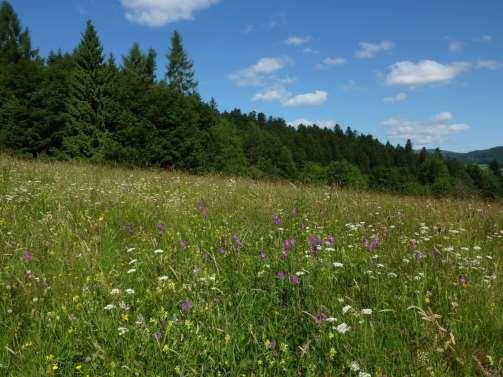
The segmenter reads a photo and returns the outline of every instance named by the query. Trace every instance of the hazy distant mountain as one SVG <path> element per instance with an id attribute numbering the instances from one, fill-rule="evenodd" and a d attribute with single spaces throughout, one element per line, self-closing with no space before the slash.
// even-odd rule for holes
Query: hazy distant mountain
<path id="1" fill-rule="evenodd" d="M 479 150 L 466 153 L 462 153 L 446 151 L 441 151 L 444 157 L 448 159 L 456 159 L 461 160 L 467 163 L 488 164 L 495 159 L 501 164 L 503 164 L 503 146 L 499 146 L 490 149 L 484 150 Z M 434 150 L 430 150 L 431 152 Z"/>

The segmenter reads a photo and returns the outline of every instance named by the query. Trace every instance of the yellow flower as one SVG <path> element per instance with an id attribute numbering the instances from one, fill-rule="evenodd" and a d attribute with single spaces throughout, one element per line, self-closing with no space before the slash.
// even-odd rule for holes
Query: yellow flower
<path id="1" fill-rule="evenodd" d="M 231 337 L 228 333 L 225 337 L 225 341 L 226 343 L 230 342 L 231 338 Z"/>
<path id="2" fill-rule="evenodd" d="M 52 354 L 50 354 L 46 356 L 46 358 L 48 361 L 52 361 L 54 359 L 54 355 Z"/>
<path id="3" fill-rule="evenodd" d="M 57 370 L 58 369 L 58 365 L 57 364 L 53 364 L 52 366 L 52 370 Z"/>
<path id="4" fill-rule="evenodd" d="M 74 368 L 78 371 L 80 371 L 82 368 L 82 366 L 80 365 L 78 365 Z"/>
<path id="5" fill-rule="evenodd" d="M 122 320 L 127 322 L 129 318 L 128 317 L 128 313 L 126 313 L 122 315 Z"/>

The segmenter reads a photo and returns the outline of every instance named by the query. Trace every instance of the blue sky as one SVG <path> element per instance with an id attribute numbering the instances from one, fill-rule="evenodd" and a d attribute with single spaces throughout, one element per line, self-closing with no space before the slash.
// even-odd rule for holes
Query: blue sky
<path id="1" fill-rule="evenodd" d="M 182 34 L 187 52 L 194 61 L 201 95 L 205 98 L 215 97 L 221 110 L 239 109 L 260 111 L 283 118 L 290 123 L 314 122 L 330 127 L 337 123 L 397 144 L 411 138 L 416 146 L 436 146 L 455 151 L 465 151 L 503 145 L 503 4 L 501 0 L 468 1 L 452 0 L 331 1 L 327 0 L 294 1 L 266 0 L 11 0 L 23 24 L 29 27 L 34 44 L 45 55 L 52 49 L 72 50 L 78 44 L 86 19 L 94 21 L 106 50 L 120 59 L 136 40 L 145 49 L 152 47 L 158 52 L 158 74 L 162 79 L 171 32 L 177 30 Z"/>

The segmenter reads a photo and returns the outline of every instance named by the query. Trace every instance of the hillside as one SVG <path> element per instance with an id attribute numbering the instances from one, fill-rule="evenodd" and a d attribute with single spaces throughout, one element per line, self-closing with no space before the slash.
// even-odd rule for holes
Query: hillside
<path id="1" fill-rule="evenodd" d="M 428 376 L 496 375 L 503 356 L 501 308 L 503 304 L 502 262 L 503 212 L 502 204 L 468 201 L 418 199 L 289 184 L 259 183 L 245 179 L 193 176 L 172 172 L 105 168 L 83 164 L 29 162 L 0 156 L 0 348 L 0 375 L 19 376 L 103 376 L 112 375 L 163 376 L 338 376 L 410 376 L 428 368 Z"/>
<path id="2" fill-rule="evenodd" d="M 455 152 L 441 151 L 445 158 L 451 159 L 455 159 L 460 160 L 466 163 L 484 164 L 488 165 L 491 161 L 495 160 L 502 164 L 503 164 L 503 146 L 500 146 L 485 150 L 479 150 L 466 153 L 459 153 Z"/>

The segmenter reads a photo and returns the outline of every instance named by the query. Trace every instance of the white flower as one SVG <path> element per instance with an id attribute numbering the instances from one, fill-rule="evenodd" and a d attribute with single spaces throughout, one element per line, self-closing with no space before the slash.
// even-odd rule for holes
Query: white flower
<path id="1" fill-rule="evenodd" d="M 356 372 L 360 370 L 360 366 L 358 362 L 357 361 L 353 361 L 350 366 L 351 371 Z"/>
<path id="2" fill-rule="evenodd" d="M 129 330 L 125 327 L 120 327 L 116 330 L 118 330 L 120 336 L 121 336 L 127 333 L 128 331 Z"/>
<path id="3" fill-rule="evenodd" d="M 336 268 L 342 268 L 344 266 L 343 263 L 337 262 L 333 262 L 333 266 Z"/>
<path id="4" fill-rule="evenodd" d="M 342 308 L 342 313 L 345 314 L 350 310 L 353 308 L 349 305 L 347 305 Z"/>
<path id="5" fill-rule="evenodd" d="M 113 295 L 119 295 L 120 293 L 120 289 L 115 288 L 111 290 L 110 294 Z"/>
<path id="6" fill-rule="evenodd" d="M 136 248 L 128 248 L 127 251 L 127 253 L 130 253 L 136 250 Z"/>
<path id="7" fill-rule="evenodd" d="M 364 372 L 360 372 L 358 376 L 361 377 L 371 377 L 371 374 Z"/>
<path id="8" fill-rule="evenodd" d="M 335 251 L 335 248 L 331 247 L 326 247 L 325 250 L 327 251 L 331 251 L 329 252 Z"/>
<path id="9" fill-rule="evenodd" d="M 388 277 L 395 278 L 398 276 L 397 274 L 393 272 L 389 272 L 388 275 Z"/>
<path id="10" fill-rule="evenodd" d="M 169 277 L 167 276 L 162 276 L 157 279 L 160 281 L 165 281 L 169 280 Z"/>
<path id="11" fill-rule="evenodd" d="M 477 251 L 481 250 L 481 247 L 479 246 L 474 246 L 473 249 Z"/>
<path id="12" fill-rule="evenodd" d="M 331 317 L 329 317 L 324 320 L 327 322 L 332 323 L 337 321 L 337 318 Z"/>
<path id="13" fill-rule="evenodd" d="M 133 259 L 129 262 L 130 266 L 131 264 L 135 264 L 137 261 L 137 259 Z"/>
<path id="14" fill-rule="evenodd" d="M 153 252 L 156 254 L 160 254 L 164 253 L 164 250 L 160 249 L 158 249 Z"/>
<path id="15" fill-rule="evenodd" d="M 363 309 L 362 312 L 363 315 L 371 315 L 373 311 L 371 310 L 373 309 Z"/>
<path id="16" fill-rule="evenodd" d="M 345 334 L 348 330 L 349 332 L 350 328 L 346 323 L 342 323 L 336 327 L 336 331 L 340 333 L 341 334 Z"/>
<path id="17" fill-rule="evenodd" d="M 128 270 L 127 273 L 130 274 L 136 272 L 136 269 L 133 268 L 133 269 Z"/>
<path id="18" fill-rule="evenodd" d="M 130 288 L 129 288 L 125 290 L 126 293 L 130 295 L 134 295 L 135 294 L 135 290 Z"/>
<path id="19" fill-rule="evenodd" d="M 105 306 L 104 309 L 104 310 L 108 310 L 109 311 L 115 309 L 116 306 L 113 304 L 109 304 Z"/>

